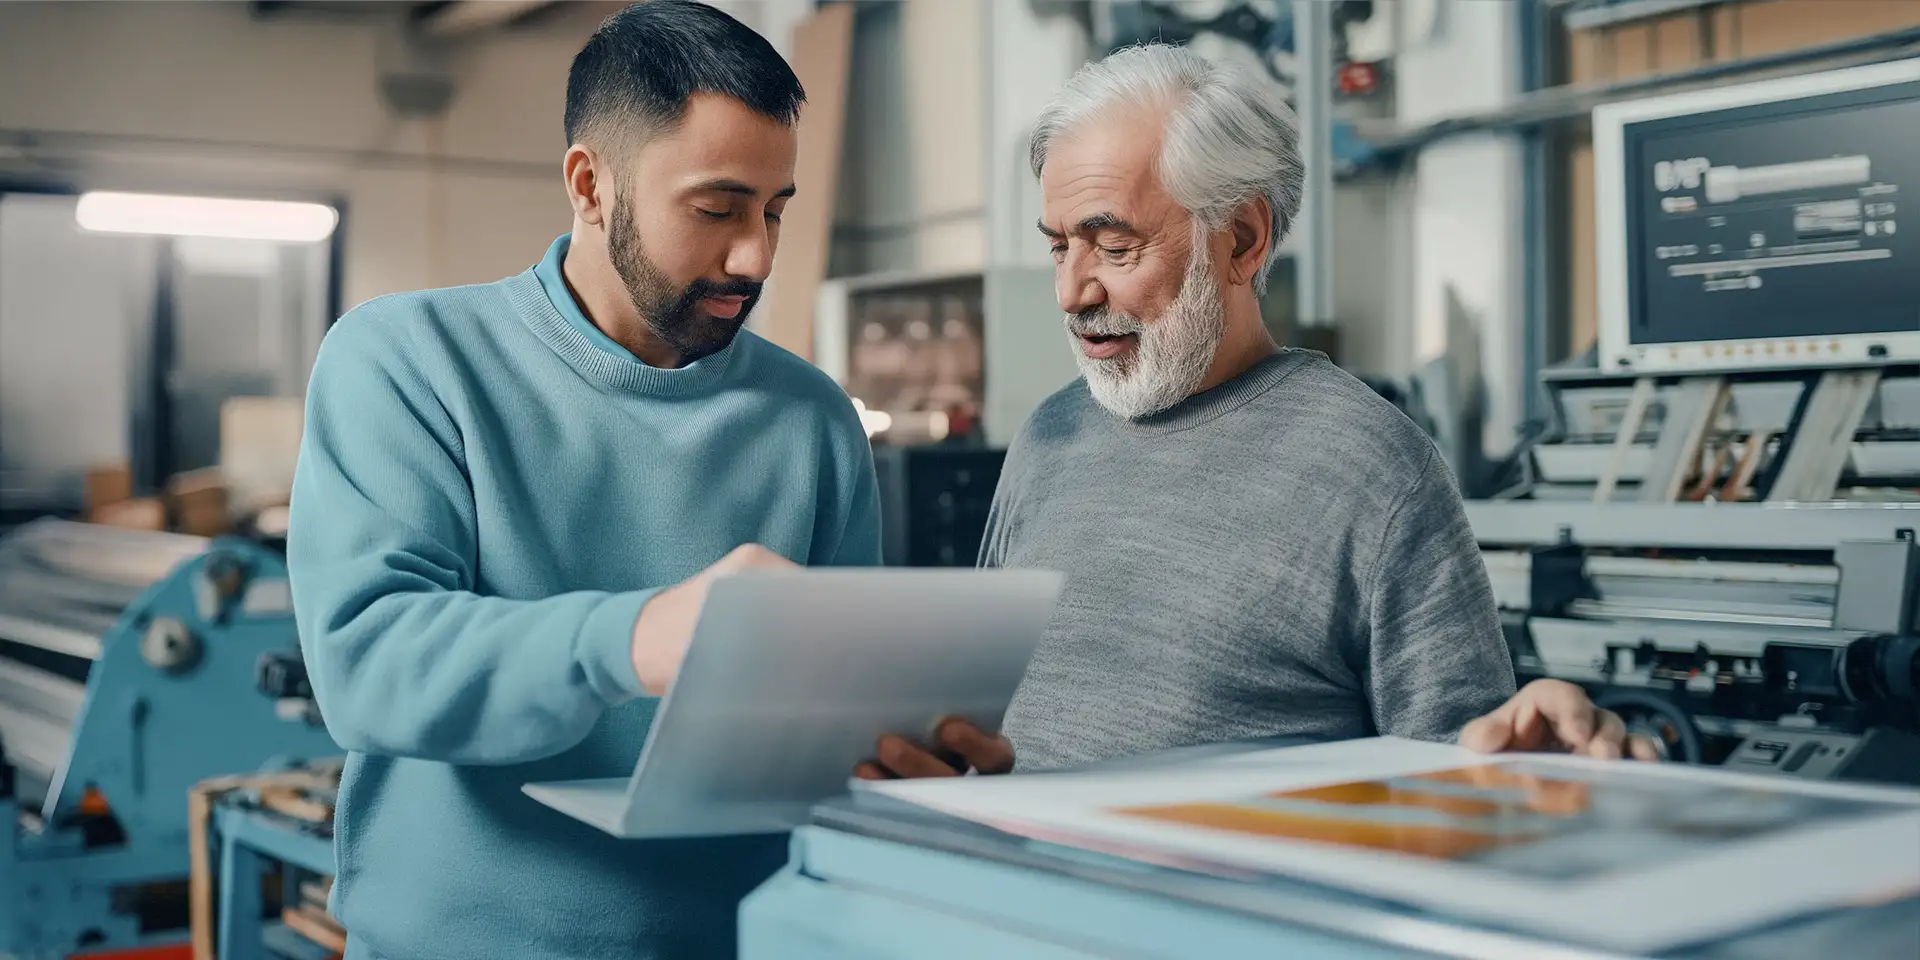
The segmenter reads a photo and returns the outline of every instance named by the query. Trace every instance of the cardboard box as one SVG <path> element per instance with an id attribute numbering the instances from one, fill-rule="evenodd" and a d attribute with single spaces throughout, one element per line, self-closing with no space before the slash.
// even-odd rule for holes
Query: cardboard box
<path id="1" fill-rule="evenodd" d="M 130 498 L 101 506 L 90 515 L 92 522 L 104 525 L 130 529 L 161 531 L 167 528 L 167 513 L 165 505 L 160 498 Z"/>
<path id="2" fill-rule="evenodd" d="M 167 513 L 172 521 L 172 528 L 179 532 L 199 536 L 220 536 L 231 531 L 228 490 L 219 470 L 214 467 L 174 475 L 168 482 L 166 500 Z"/>
<path id="3" fill-rule="evenodd" d="M 102 508 L 133 498 L 133 479 L 130 463 L 103 464 L 87 471 L 84 483 L 84 514 L 87 519 L 95 519 Z"/>
<path id="4" fill-rule="evenodd" d="M 230 510 L 242 516 L 273 505 L 286 503 L 290 496 L 302 436 L 304 411 L 301 397 L 234 397 L 224 402 L 221 407 L 219 469 L 228 490 Z"/>
<path id="5" fill-rule="evenodd" d="M 177 511 L 173 517 L 172 529 L 176 532 L 195 536 L 208 537 L 222 536 L 232 532 L 233 525 L 223 505 L 218 509 L 200 508 Z"/>

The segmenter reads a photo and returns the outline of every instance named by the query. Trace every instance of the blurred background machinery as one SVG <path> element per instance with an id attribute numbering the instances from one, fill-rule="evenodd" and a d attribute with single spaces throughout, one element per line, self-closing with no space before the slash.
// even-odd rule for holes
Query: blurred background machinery
<path id="1" fill-rule="evenodd" d="M 44 519 L 22 526 L 0 540 L 0 828 L 0 954 L 32 960 L 185 940 L 190 868 L 188 794 L 202 779 L 337 753 L 304 688 L 284 561 L 258 544 Z"/>

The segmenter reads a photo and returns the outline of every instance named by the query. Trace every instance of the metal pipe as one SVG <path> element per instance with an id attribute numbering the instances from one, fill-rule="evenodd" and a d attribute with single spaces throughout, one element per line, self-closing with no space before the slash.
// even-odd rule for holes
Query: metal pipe
<path id="1" fill-rule="evenodd" d="M 1709 83 L 1732 76 L 1778 70 L 1824 60 L 1848 58 L 1833 67 L 1854 66 L 1900 59 L 1912 54 L 1920 42 L 1920 27 L 1913 27 L 1827 44 L 1697 68 L 1692 70 L 1596 86 L 1553 88 L 1522 97 L 1511 106 L 1495 111 L 1440 120 L 1403 132 L 1361 122 L 1355 131 L 1381 154 L 1410 152 L 1447 137 L 1476 132 L 1530 128 L 1587 115 L 1596 106 L 1638 94 Z"/>
<path id="2" fill-rule="evenodd" d="M 1564 21 L 1570 30 L 1587 30 L 1605 26 L 1662 16 L 1685 10 L 1740 1 L 1736 0 L 1638 0 L 1638 2 L 1589 5 L 1566 14 Z"/>
<path id="3" fill-rule="evenodd" d="M 1522 249 L 1525 260 L 1522 278 L 1522 420 L 1529 423 L 1543 420 L 1547 414 L 1545 393 L 1538 383 L 1538 373 L 1552 361 L 1552 304 L 1549 275 L 1557 266 L 1550 250 L 1551 223 L 1549 141 L 1550 130 L 1537 130 L 1524 139 L 1522 163 Z M 1521 3 L 1516 9 L 1522 96 L 1548 86 L 1547 48 L 1550 41 L 1550 21 L 1544 8 L 1534 3 Z"/>
<path id="4" fill-rule="evenodd" d="M 1298 302 L 1296 323 L 1303 328 L 1330 326 L 1334 320 L 1332 289 L 1333 272 L 1332 207 L 1333 194 L 1332 123 L 1332 4 L 1317 0 L 1294 0 L 1293 8 L 1296 63 L 1295 105 L 1299 123 L 1301 152 L 1305 170 L 1304 198 L 1293 232 L 1298 236 L 1294 258 Z"/>

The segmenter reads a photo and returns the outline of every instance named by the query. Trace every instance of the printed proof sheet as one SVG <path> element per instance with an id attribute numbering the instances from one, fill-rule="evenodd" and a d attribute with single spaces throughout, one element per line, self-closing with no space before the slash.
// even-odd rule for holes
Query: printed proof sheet
<path id="1" fill-rule="evenodd" d="M 863 787 L 1036 839 L 1097 849 L 1179 868 L 1249 878 L 1270 874 L 1310 880 L 1481 922 L 1621 950 L 1656 950 L 1708 939 L 1818 910 L 1920 893 L 1920 792 L 1737 775 L 1707 768 L 1590 760 L 1544 755 L 1479 755 L 1453 747 L 1384 738 L 1244 754 L 1150 769 L 873 784 Z"/>

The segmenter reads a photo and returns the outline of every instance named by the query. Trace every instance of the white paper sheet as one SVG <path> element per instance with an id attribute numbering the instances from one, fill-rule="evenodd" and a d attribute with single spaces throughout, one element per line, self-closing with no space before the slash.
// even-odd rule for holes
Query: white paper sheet
<path id="1" fill-rule="evenodd" d="M 1545 755 L 1484 755 L 1449 746 L 1383 738 L 1249 753 L 1159 769 L 874 783 L 869 789 L 1015 833 L 1067 844 L 1076 842 L 1188 869 L 1298 877 L 1492 924 L 1625 951 L 1659 950 L 1706 940 L 1824 908 L 1920 893 L 1920 792 L 1741 775 L 1690 766 L 1596 761 Z"/>

